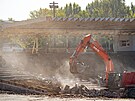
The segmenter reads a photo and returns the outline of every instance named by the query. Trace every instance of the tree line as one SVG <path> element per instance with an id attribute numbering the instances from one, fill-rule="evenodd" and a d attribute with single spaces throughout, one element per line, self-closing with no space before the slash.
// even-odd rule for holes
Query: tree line
<path id="1" fill-rule="evenodd" d="M 114 17 L 131 18 L 135 18 L 135 7 L 132 2 L 130 6 L 128 6 L 125 4 L 125 0 L 96 0 L 92 2 L 87 4 L 86 8 L 84 9 L 86 10 L 82 10 L 80 5 L 76 3 L 71 3 L 64 5 L 66 6 L 62 8 L 62 7 L 57 9 L 56 12 L 56 16 L 59 17 L 78 17 L 76 18 L 85 17 Z M 30 14 L 29 14 L 31 19 L 41 17 L 49 16 L 53 16 L 52 10 L 45 8 L 40 8 L 39 10 L 35 10 L 30 12 Z"/>

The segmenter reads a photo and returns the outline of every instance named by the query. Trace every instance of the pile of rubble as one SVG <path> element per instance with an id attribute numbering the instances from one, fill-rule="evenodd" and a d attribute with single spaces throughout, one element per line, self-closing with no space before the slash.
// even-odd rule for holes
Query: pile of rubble
<path id="1" fill-rule="evenodd" d="M 61 89 L 60 90 L 60 86 L 57 82 L 57 84 L 52 82 L 53 81 L 48 80 L 44 80 L 44 81 L 36 79 L 27 79 L 29 80 L 25 79 L 27 80 L 0 80 L 0 92 L 6 92 L 16 94 L 35 94 L 40 95 L 38 94 L 43 95 L 55 95 L 59 94 L 59 93 Z"/>
<path id="2" fill-rule="evenodd" d="M 70 95 L 80 95 L 86 97 L 104 97 L 115 98 L 119 98 L 123 96 L 123 93 L 120 91 L 111 91 L 107 89 L 95 90 L 97 89 L 88 89 L 86 86 L 82 85 L 78 86 L 76 83 L 75 86 L 71 88 L 69 87 L 71 86 L 66 85 L 65 88 L 60 92 L 63 94 L 72 96 Z"/>
<path id="3" fill-rule="evenodd" d="M 7 93 L 20 94 L 30 94 L 47 95 L 52 96 L 69 97 L 79 97 L 77 96 L 82 97 L 104 97 L 115 98 L 119 98 L 123 96 L 122 92 L 118 91 L 110 91 L 106 89 L 97 90 L 95 89 L 88 89 L 86 86 L 82 85 L 78 86 L 76 83 L 74 87 L 69 87 L 71 86 L 67 85 L 63 88 L 62 87 L 60 84 L 54 84 L 53 82 L 49 81 L 32 80 L 12 80 L 10 81 L 1 81 L 0 84 L 0 89 L 1 93 L 5 91 L 6 93 L 9 92 Z"/>

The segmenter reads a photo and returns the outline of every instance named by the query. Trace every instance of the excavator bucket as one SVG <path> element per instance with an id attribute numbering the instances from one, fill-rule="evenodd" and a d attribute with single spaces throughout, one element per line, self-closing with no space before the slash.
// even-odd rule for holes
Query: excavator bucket
<path id="1" fill-rule="evenodd" d="M 69 63 L 70 67 L 70 72 L 73 74 L 78 74 L 78 71 L 77 70 L 75 60 L 74 62 L 71 58 Z"/>
<path id="2" fill-rule="evenodd" d="M 78 61 L 74 61 L 74 63 L 73 61 L 71 65 L 70 63 L 70 72 L 73 74 L 78 74 L 83 73 L 88 66 L 84 65 L 84 63 Z"/>
<path id="3" fill-rule="evenodd" d="M 78 72 L 76 66 L 70 66 L 70 72 L 73 74 L 78 74 Z"/>

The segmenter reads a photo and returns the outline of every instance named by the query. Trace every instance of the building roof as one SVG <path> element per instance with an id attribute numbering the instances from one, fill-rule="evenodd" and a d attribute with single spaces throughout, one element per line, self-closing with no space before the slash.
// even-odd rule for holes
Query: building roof
<path id="1" fill-rule="evenodd" d="M 7 23 L 0 23 L 0 33 L 9 34 L 18 33 L 23 34 L 27 33 L 25 34 L 35 33 L 33 34 L 42 33 L 44 34 L 49 33 L 59 33 L 76 32 L 85 32 L 94 31 L 99 32 L 103 30 L 104 31 L 114 31 L 127 32 L 134 33 L 135 31 L 135 19 L 133 18 L 65 18 L 57 17 L 53 18 L 41 17 L 43 18 L 31 19 L 22 21 L 18 21 Z"/>

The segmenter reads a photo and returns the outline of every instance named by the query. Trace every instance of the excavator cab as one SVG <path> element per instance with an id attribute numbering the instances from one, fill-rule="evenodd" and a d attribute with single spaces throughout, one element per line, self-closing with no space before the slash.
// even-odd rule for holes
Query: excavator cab
<path id="1" fill-rule="evenodd" d="M 121 86 L 122 82 L 122 73 L 116 73 L 112 72 L 114 73 L 109 73 L 108 76 L 108 88 L 111 89 L 119 89 L 122 85 Z"/>
<path id="2" fill-rule="evenodd" d="M 120 88 L 121 86 L 122 78 L 122 74 L 120 73 L 116 73 L 112 72 L 114 73 L 109 73 L 108 76 L 108 85 L 106 86 L 105 84 L 106 78 L 104 78 L 100 76 L 98 76 L 98 81 L 100 86 L 105 87 L 107 87 L 112 90 L 116 90 Z"/>

